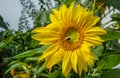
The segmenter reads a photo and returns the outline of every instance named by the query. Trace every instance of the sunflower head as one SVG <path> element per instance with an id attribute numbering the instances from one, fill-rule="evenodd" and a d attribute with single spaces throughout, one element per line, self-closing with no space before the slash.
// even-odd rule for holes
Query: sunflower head
<path id="1" fill-rule="evenodd" d="M 83 70 L 85 71 L 89 70 L 87 69 L 87 65 L 93 66 L 94 65 L 93 60 L 97 60 L 98 58 L 94 55 L 91 53 L 90 48 L 101 44 L 104 42 L 99 36 L 100 35 L 105 34 L 106 32 L 105 30 L 95 25 L 98 23 L 98 22 L 100 18 L 95 16 L 94 16 L 93 12 L 87 10 L 79 5 L 74 6 L 75 1 L 74 3 L 73 1 L 69 7 L 65 7 L 67 6 L 63 4 L 59 9 L 60 10 L 53 9 L 53 12 L 50 16 L 51 23 L 49 24 L 45 27 L 40 27 L 33 30 L 32 32 L 35 33 L 37 33 L 32 36 L 32 38 L 37 40 L 40 41 L 40 44 L 45 45 L 50 45 L 45 51 L 41 57 L 40 55 L 39 61 L 42 61 L 40 60 L 45 59 L 45 63 L 43 65 L 47 67 L 45 68 L 51 69 L 54 65 L 60 63 L 58 62 L 62 62 L 62 70 L 63 74 L 67 77 L 67 76 L 71 70 L 72 69 L 77 73 L 81 74 Z"/>

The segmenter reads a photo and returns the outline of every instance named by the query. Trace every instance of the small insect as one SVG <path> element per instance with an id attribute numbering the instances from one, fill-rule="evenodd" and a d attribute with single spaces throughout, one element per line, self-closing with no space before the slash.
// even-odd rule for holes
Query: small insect
<path id="1" fill-rule="evenodd" d="M 66 39 L 64 40 L 69 40 L 70 41 L 71 40 L 69 36 L 68 36 L 64 38 Z"/>

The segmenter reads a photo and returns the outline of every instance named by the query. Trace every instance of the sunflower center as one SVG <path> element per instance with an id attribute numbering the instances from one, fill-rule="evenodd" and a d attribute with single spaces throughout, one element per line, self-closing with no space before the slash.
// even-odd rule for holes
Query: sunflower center
<path id="1" fill-rule="evenodd" d="M 78 33 L 77 29 L 74 28 L 70 28 L 67 32 L 65 37 L 65 41 L 66 40 L 73 43 L 78 42 L 80 38 L 79 31 Z"/>

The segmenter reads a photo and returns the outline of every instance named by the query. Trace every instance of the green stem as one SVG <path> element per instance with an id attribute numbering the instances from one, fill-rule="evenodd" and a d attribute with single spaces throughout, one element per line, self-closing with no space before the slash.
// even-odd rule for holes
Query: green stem
<path id="1" fill-rule="evenodd" d="M 96 6 L 96 4 L 97 0 L 94 0 L 93 9 L 94 14 L 95 14 Z"/>
<path id="2" fill-rule="evenodd" d="M 86 78 L 86 73 L 87 72 L 83 71 L 81 77 L 82 78 Z"/>

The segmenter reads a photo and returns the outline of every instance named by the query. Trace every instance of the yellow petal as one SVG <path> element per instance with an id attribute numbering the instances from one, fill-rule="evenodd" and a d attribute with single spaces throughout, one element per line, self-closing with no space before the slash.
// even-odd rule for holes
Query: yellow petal
<path id="1" fill-rule="evenodd" d="M 106 34 L 106 32 L 103 28 L 97 27 L 93 27 L 89 29 L 86 31 L 86 36 L 89 35 L 101 35 Z"/>
<path id="2" fill-rule="evenodd" d="M 55 15 L 51 14 L 50 13 L 50 18 L 51 22 L 59 22 L 59 21 Z"/>
<path id="3" fill-rule="evenodd" d="M 72 13 L 75 2 L 74 0 L 70 5 L 68 9 L 69 11 L 68 15 L 69 19 L 68 19 L 70 23 L 72 20 L 72 16 L 73 14 Z"/>
<path id="4" fill-rule="evenodd" d="M 64 55 L 64 50 L 61 48 L 52 55 L 51 56 L 48 62 L 47 67 L 50 68 L 54 65 L 60 62 L 61 60 L 62 62 L 63 53 Z"/>
<path id="5" fill-rule="evenodd" d="M 48 45 L 53 44 L 57 42 L 57 40 L 52 40 L 54 39 L 50 40 L 51 39 L 47 40 L 43 40 L 38 44 L 44 45 Z"/>
<path id="6" fill-rule="evenodd" d="M 80 58 L 78 61 L 78 69 L 80 76 L 82 74 L 82 70 L 88 71 L 87 70 L 87 64 L 85 60 L 85 56 L 87 56 L 83 54 L 81 50 L 80 52 L 76 52 L 78 53 L 78 58 Z"/>
<path id="7" fill-rule="evenodd" d="M 98 36 L 94 36 L 92 37 L 85 37 L 85 41 L 87 41 L 89 43 L 93 44 L 94 46 L 102 44 L 102 42 L 105 42 Z"/>
<path id="8" fill-rule="evenodd" d="M 76 51 L 73 51 L 71 55 L 71 64 L 73 68 L 73 69 L 77 74 L 77 61 L 78 59 Z"/>
<path id="9" fill-rule="evenodd" d="M 48 34 L 53 33 L 51 34 L 56 34 L 61 28 L 61 26 L 57 23 L 52 23 L 50 24 L 45 27 L 39 27 L 33 30 L 32 33 L 39 33 L 46 34 L 47 33 Z"/>
<path id="10" fill-rule="evenodd" d="M 95 25 L 99 22 L 100 18 L 96 16 L 93 15 L 93 12 L 90 12 L 87 18 L 89 18 L 85 21 L 87 22 L 86 25 L 86 26 L 90 27 Z"/>
<path id="11" fill-rule="evenodd" d="M 62 20 L 61 19 L 61 24 L 62 22 L 63 26 L 69 23 L 68 18 L 69 20 L 68 13 L 67 14 L 68 10 L 66 6 L 67 5 L 62 5 L 60 9 L 59 8 L 60 14 L 60 16 Z"/>
<path id="12" fill-rule="evenodd" d="M 56 20 L 60 21 L 61 20 L 60 13 L 58 10 L 54 9 L 53 8 L 53 12 L 55 16 Z"/>
<path id="13" fill-rule="evenodd" d="M 57 43 L 52 45 L 46 50 L 44 50 L 46 51 L 42 54 L 38 60 L 38 62 L 47 57 L 51 55 L 56 52 L 59 48 L 59 45 Z"/>
<path id="14" fill-rule="evenodd" d="M 82 13 L 82 18 L 80 19 L 81 23 L 82 24 L 78 24 L 84 29 L 87 29 L 93 26 L 98 23 L 98 21 L 101 19 L 98 17 L 93 16 L 93 13 L 91 13 L 85 12 L 87 13 Z M 82 21 L 81 22 L 81 20 L 82 20 Z"/>
<path id="15" fill-rule="evenodd" d="M 63 73 L 67 78 L 67 76 L 71 69 L 72 68 L 70 59 L 71 55 L 71 52 L 65 52 L 64 55 L 62 63 L 62 69 Z"/>
<path id="16" fill-rule="evenodd" d="M 79 20 L 81 17 L 81 9 L 80 5 L 77 5 L 73 8 L 72 15 L 73 13 L 72 18 L 72 22 L 74 22 L 78 24 L 80 20 Z"/>
<path id="17" fill-rule="evenodd" d="M 99 60 L 97 56 L 96 56 L 92 53 L 89 54 L 90 58 L 92 58 L 94 60 Z"/>
<path id="18" fill-rule="evenodd" d="M 43 41 L 47 40 L 46 41 L 48 40 L 49 42 L 49 40 L 52 41 L 57 40 L 59 38 L 57 37 L 59 36 L 55 35 L 52 34 L 48 35 L 36 34 L 32 36 L 33 39 L 41 41 L 43 40 Z"/>

